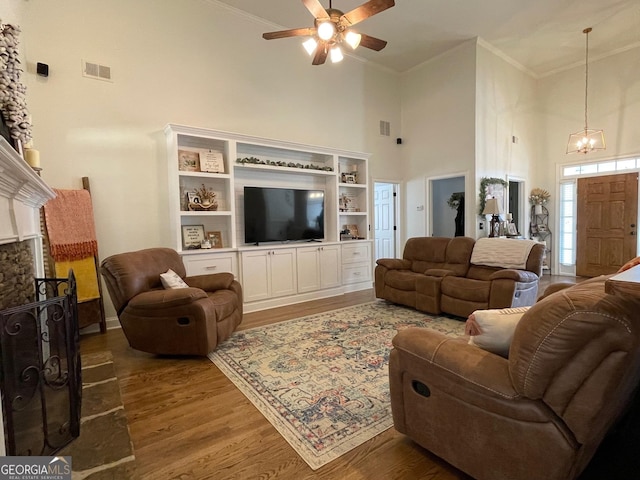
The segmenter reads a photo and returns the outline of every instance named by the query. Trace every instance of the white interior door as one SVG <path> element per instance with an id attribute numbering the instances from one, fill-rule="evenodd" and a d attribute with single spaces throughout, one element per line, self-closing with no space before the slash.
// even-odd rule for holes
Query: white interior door
<path id="1" fill-rule="evenodd" d="M 395 185 L 391 183 L 374 182 L 374 191 L 375 226 L 374 230 L 375 238 L 375 258 L 395 258 L 396 247 L 395 246 L 396 231 L 395 212 Z"/>

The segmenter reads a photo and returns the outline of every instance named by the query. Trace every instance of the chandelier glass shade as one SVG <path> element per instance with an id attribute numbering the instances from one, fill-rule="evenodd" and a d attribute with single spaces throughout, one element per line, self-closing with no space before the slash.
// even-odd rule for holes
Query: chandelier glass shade
<path id="1" fill-rule="evenodd" d="M 595 150 L 602 150 L 606 149 L 606 145 L 603 130 L 588 129 L 588 50 L 589 52 L 588 36 L 592 29 L 591 27 L 582 30 L 586 37 L 585 60 L 585 79 L 584 124 L 584 129 L 574 133 L 570 134 L 567 146 L 566 154 L 581 153 L 586 154 Z"/>

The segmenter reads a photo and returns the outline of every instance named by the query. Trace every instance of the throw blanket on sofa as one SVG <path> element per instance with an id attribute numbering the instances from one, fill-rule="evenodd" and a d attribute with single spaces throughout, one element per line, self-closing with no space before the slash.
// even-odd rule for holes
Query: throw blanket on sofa
<path id="1" fill-rule="evenodd" d="M 506 268 L 525 269 L 530 251 L 537 242 L 533 240 L 521 240 L 501 238 L 480 238 L 476 242 L 473 248 L 471 259 L 471 264 Z"/>

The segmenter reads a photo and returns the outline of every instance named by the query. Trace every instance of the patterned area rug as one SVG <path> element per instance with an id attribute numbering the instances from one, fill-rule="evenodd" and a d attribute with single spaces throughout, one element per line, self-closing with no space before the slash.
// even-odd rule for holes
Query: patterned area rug
<path id="1" fill-rule="evenodd" d="M 433 317 L 414 310 L 378 301 L 366 304 L 309 316 L 276 324 L 235 333 L 208 357 L 243 393 L 274 426 L 303 459 L 315 470 L 392 426 L 388 374 L 388 361 L 392 339 L 399 330 L 415 326 L 430 328 L 451 336 L 464 335 L 464 322 L 444 317 Z"/>

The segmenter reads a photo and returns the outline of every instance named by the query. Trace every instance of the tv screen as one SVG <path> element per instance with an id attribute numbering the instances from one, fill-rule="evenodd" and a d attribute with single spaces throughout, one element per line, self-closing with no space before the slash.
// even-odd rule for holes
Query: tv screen
<path id="1" fill-rule="evenodd" d="M 244 217 L 245 243 L 312 240 L 324 238 L 324 192 L 320 190 L 313 190 L 263 187 L 244 187 Z"/>

